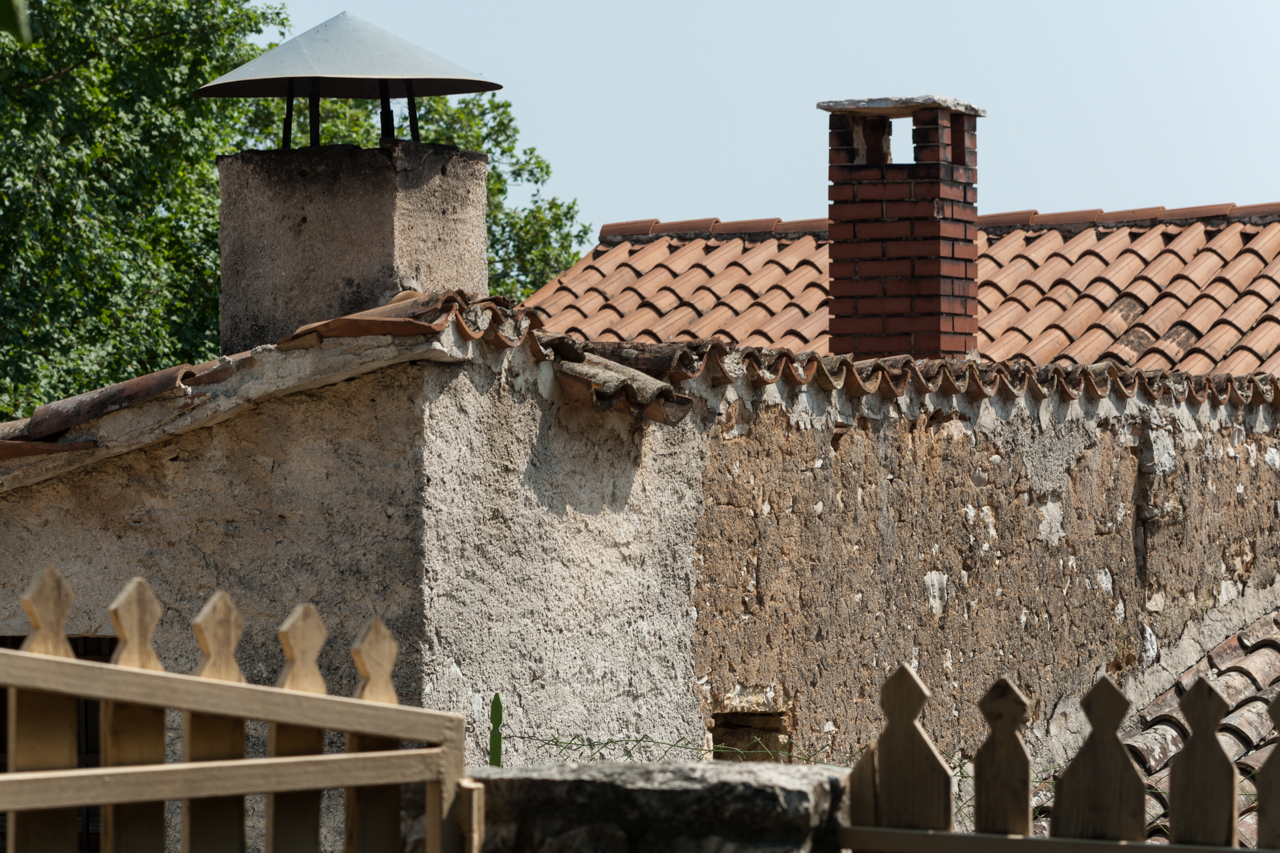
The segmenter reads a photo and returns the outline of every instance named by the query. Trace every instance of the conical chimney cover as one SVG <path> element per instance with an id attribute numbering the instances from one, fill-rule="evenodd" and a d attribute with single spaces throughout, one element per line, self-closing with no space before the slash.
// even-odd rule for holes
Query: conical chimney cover
<path id="1" fill-rule="evenodd" d="M 502 86 L 418 47 L 389 32 L 344 12 L 292 39 L 195 91 L 200 97 L 287 97 L 289 80 L 294 80 L 294 96 L 303 97 L 315 94 L 323 98 L 379 98 L 379 81 L 387 81 L 391 98 L 407 97 L 406 83 L 411 81 L 415 97 L 494 91 Z"/>

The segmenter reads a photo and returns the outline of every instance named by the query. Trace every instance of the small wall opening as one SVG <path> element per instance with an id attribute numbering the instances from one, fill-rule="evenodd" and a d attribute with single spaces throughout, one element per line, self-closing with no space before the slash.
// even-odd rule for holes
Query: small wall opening
<path id="1" fill-rule="evenodd" d="M 781 763 L 792 763 L 792 747 L 793 715 L 787 711 L 759 713 L 713 713 L 714 724 L 711 732 L 715 759 L 731 761 L 759 761 Z"/>

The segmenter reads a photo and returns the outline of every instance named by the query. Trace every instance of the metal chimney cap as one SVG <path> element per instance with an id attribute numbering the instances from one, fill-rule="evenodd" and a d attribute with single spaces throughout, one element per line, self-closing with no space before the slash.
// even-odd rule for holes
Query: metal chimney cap
<path id="1" fill-rule="evenodd" d="M 289 81 L 294 81 L 294 94 L 301 97 L 376 99 L 388 95 L 393 98 L 409 97 L 406 83 L 412 84 L 412 95 L 419 97 L 493 91 L 502 86 L 418 47 L 389 32 L 344 12 L 194 91 L 197 97 L 289 97 Z M 389 85 L 386 93 L 380 90 L 381 81 Z"/>

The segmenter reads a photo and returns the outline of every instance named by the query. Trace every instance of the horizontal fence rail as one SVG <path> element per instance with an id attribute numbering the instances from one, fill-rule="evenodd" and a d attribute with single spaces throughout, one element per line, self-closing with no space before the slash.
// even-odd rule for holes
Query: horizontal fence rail
<path id="1" fill-rule="evenodd" d="M 8 773 L 0 774 L 0 811 L 8 812 L 5 829 L 7 853 L 74 853 L 82 849 L 77 827 L 79 807 L 102 808 L 102 852 L 159 853 L 165 849 L 165 801 L 182 801 L 182 853 L 239 853 L 245 849 L 245 794 L 267 794 L 266 853 L 319 853 L 322 790 L 344 789 L 345 853 L 402 853 L 400 785 L 424 784 L 427 853 L 479 853 L 483 840 L 483 787 L 463 777 L 464 721 L 460 715 L 399 706 L 391 676 L 399 646 L 379 618 L 368 623 L 351 650 L 361 680 L 353 698 L 330 696 L 315 661 L 328 636 L 314 605 L 298 605 L 278 631 L 287 664 L 274 687 L 246 684 L 234 656 L 244 625 L 229 596 L 217 591 L 191 623 L 203 656 L 195 675 L 165 672 L 151 642 L 162 608 L 142 578 L 133 578 L 108 609 L 120 639 L 110 663 L 76 660 L 63 630 L 74 596 L 57 570 L 46 566 L 21 600 L 33 628 L 19 651 L 0 649 L 0 686 L 8 688 Z M 99 702 L 101 767 L 77 768 L 77 702 Z M 167 763 L 164 710 L 182 711 L 182 761 Z M 267 758 L 245 758 L 245 720 L 268 722 Z M 323 754 L 325 731 L 346 733 L 346 753 Z M 401 740 L 424 746 L 401 750 Z"/>

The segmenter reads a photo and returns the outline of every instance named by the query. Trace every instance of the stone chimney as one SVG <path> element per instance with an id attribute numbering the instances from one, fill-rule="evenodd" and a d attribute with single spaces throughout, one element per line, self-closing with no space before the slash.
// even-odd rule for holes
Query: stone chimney
<path id="1" fill-rule="evenodd" d="M 221 199 L 220 241 L 222 265 L 221 352 L 231 354 L 276 341 L 302 325 L 380 306 L 402 290 L 488 292 L 486 217 L 487 156 L 446 146 L 386 139 L 378 150 L 345 145 L 249 152 L 218 158 Z"/>
<path id="2" fill-rule="evenodd" d="M 961 357 L 976 347 L 977 321 L 976 248 L 976 118 L 986 112 L 952 99 L 929 96 L 913 98 L 854 100 L 819 103 L 818 107 L 830 113 L 830 331 L 832 352 L 850 354 L 859 359 L 909 354 L 917 358 Z M 891 119 L 909 117 L 913 120 L 914 164 L 893 164 L 890 150 Z"/>

